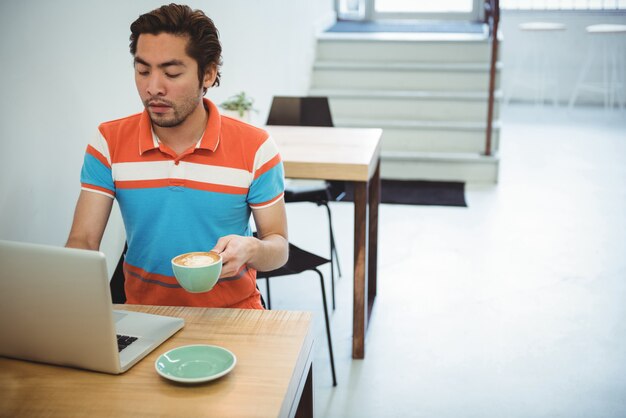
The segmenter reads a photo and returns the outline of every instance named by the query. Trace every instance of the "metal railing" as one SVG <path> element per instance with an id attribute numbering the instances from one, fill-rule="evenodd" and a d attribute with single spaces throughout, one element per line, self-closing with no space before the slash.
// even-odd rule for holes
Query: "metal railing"
<path id="1" fill-rule="evenodd" d="M 500 0 L 485 0 L 484 6 L 485 10 L 485 21 L 488 25 L 489 29 L 489 37 L 491 41 L 491 48 L 490 71 L 488 99 L 487 125 L 486 132 L 485 155 L 490 156 L 492 153 L 492 141 L 493 119 L 495 95 L 496 71 L 499 44 L 498 39 L 498 35 L 500 16 Z"/>

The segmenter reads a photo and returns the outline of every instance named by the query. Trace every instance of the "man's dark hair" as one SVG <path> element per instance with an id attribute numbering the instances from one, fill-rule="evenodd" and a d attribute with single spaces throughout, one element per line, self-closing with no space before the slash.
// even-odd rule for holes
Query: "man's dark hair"
<path id="1" fill-rule="evenodd" d="M 206 71 L 211 65 L 215 65 L 217 76 L 212 86 L 219 86 L 221 74 L 219 70 L 221 63 L 221 45 L 219 39 L 219 33 L 212 20 L 200 10 L 192 10 L 188 5 L 180 5 L 172 3 L 164 6 L 142 15 L 131 24 L 130 49 L 131 54 L 135 57 L 139 35 L 144 34 L 150 34 L 157 35 L 161 33 L 167 33 L 180 36 L 188 36 L 189 40 L 185 52 L 198 63 L 198 77 L 201 85 Z"/>

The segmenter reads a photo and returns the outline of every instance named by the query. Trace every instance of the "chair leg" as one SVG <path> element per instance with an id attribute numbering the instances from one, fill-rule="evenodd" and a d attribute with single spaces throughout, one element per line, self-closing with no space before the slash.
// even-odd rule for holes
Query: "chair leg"
<path id="1" fill-rule="evenodd" d="M 338 256 L 335 244 L 333 227 L 332 226 L 332 218 L 330 209 L 327 203 L 324 203 L 328 214 L 329 222 L 330 249 L 330 256 L 331 282 L 331 286 L 332 306 L 334 311 L 336 309 L 335 292 L 334 267 L 336 264 L 338 271 L 339 277 L 341 277 L 341 273 Z"/>
<path id="2" fill-rule="evenodd" d="M 337 385 L 335 369 L 333 350 L 328 313 L 326 297 L 324 281 L 323 275 L 318 269 L 314 269 L 320 277 L 324 314 L 326 329 L 328 345 L 331 367 L 333 383 L 333 387 Z"/>
<path id="3" fill-rule="evenodd" d="M 261 291 L 258 285 L 258 279 L 256 283 L 256 288 L 259 292 L 260 302 L 262 306 L 264 309 L 268 309 L 265 300 Z M 259 279 L 259 278 L 260 277 L 256 278 Z"/>
<path id="4" fill-rule="evenodd" d="M 269 277 L 265 277 L 266 281 L 267 299 L 267 309 L 270 310 L 271 310 L 271 304 L 270 285 L 270 279 Z"/>
<path id="5" fill-rule="evenodd" d="M 334 259 L 335 265 L 338 271 L 338 277 L 342 277 L 341 269 L 340 265 L 339 258 L 335 243 L 334 234 L 334 230 L 332 226 L 332 218 L 330 209 L 327 203 L 326 205 L 327 211 L 329 219 L 329 223 L 331 250 L 331 258 L 333 253 L 334 253 Z"/>

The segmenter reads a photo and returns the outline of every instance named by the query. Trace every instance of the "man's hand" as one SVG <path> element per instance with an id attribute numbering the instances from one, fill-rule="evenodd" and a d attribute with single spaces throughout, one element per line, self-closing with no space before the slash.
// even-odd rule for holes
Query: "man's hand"
<path id="1" fill-rule="evenodd" d="M 231 277 L 237 274 L 241 267 L 245 264 L 258 252 L 259 240 L 253 237 L 245 237 L 237 235 L 227 235 L 219 239 L 212 251 L 219 253 L 222 257 L 222 271 L 220 277 Z"/>
<path id="2" fill-rule="evenodd" d="M 228 235 L 220 238 L 212 250 L 222 254 L 223 264 L 221 277 L 233 277 L 245 264 L 259 271 L 269 271 L 279 268 L 286 263 L 288 256 L 287 225 L 284 202 L 282 199 L 273 205 L 265 208 L 252 210 L 256 226 L 258 238 L 235 235 Z"/>

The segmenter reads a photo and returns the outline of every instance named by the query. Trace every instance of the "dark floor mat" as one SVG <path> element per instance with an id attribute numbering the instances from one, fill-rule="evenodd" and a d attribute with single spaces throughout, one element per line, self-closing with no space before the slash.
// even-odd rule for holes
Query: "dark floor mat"
<path id="1" fill-rule="evenodd" d="M 425 205 L 448 206 L 467 207 L 464 191 L 465 184 L 461 182 L 418 181 L 406 180 L 387 180 L 383 179 L 381 182 L 381 203 L 401 204 L 412 205 Z M 353 201 L 353 192 L 349 184 L 343 201 Z"/>

